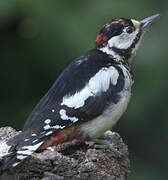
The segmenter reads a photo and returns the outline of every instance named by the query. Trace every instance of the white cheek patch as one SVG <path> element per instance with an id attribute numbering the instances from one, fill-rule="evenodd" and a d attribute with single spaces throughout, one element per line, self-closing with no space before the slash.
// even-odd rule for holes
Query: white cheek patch
<path id="1" fill-rule="evenodd" d="M 108 42 L 109 47 L 114 47 L 120 49 L 128 49 L 133 43 L 133 42 L 137 35 L 139 31 L 140 30 L 135 30 L 135 31 L 130 34 L 129 34 L 125 32 L 124 32 L 120 35 L 112 37 Z"/>
<path id="2" fill-rule="evenodd" d="M 102 92 L 106 92 L 108 89 L 111 83 L 116 86 L 119 75 L 118 70 L 113 67 L 108 67 L 110 68 L 103 67 L 105 68 L 100 69 L 89 81 L 87 85 L 80 91 L 71 96 L 64 96 L 61 105 L 65 105 L 71 108 L 75 108 L 76 109 L 84 106 L 85 102 L 88 98 L 92 96 L 96 96 L 97 93 Z"/>

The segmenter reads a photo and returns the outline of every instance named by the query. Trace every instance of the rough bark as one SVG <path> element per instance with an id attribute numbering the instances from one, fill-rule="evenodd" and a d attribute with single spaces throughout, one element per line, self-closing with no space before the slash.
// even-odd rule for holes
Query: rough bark
<path id="1" fill-rule="evenodd" d="M 129 170 L 130 162 L 128 158 L 128 149 L 120 137 L 118 133 L 113 133 L 112 138 L 107 139 L 112 142 L 123 155 L 121 158 L 117 158 L 114 153 L 109 150 L 99 150 L 88 147 L 85 143 L 72 141 L 55 147 L 53 147 L 54 151 L 46 150 L 41 153 L 35 153 L 31 156 L 22 162 L 21 164 L 5 173 L 0 177 L 0 180 L 71 180 L 118 180 L 125 180 L 129 174 Z M 11 137 L 12 137 L 19 133 L 13 129 L 14 128 L 7 127 L 3 128 L 0 128 L 0 145 L 3 140 L 7 141 Z"/>

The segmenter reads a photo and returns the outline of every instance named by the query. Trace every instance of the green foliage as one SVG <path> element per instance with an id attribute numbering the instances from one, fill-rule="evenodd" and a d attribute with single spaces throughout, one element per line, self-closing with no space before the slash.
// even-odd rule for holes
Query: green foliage
<path id="1" fill-rule="evenodd" d="M 161 18 L 159 22 L 153 26 L 149 33 L 146 34 L 134 62 L 133 67 L 135 74 L 135 81 L 132 93 L 132 99 L 127 111 L 116 127 L 126 142 L 129 146 L 130 154 L 132 161 L 132 173 L 129 178 L 130 180 L 147 179 L 166 179 L 168 142 L 168 124 L 167 120 L 168 114 L 167 110 L 168 104 L 168 89 L 167 76 L 168 58 L 167 49 L 168 35 L 167 37 L 168 27 L 167 20 L 168 16 L 167 12 L 168 2 L 163 0 L 151 0 L 147 1 L 143 0 L 114 1 L 110 0 L 101 1 L 93 0 L 76 0 L 72 1 L 64 0 L 59 1 L 51 0 L 46 1 L 34 0 L 25 1 L 21 0 L 0 0 L 0 77 L 1 81 L 0 92 L 0 113 L 1 119 L 0 126 L 5 126 L 10 125 L 21 130 L 26 119 L 36 104 L 49 88 L 67 64 L 80 55 L 93 47 L 96 35 L 101 26 L 115 17 L 125 17 L 138 19 L 142 19 L 156 13 L 161 13 Z"/>

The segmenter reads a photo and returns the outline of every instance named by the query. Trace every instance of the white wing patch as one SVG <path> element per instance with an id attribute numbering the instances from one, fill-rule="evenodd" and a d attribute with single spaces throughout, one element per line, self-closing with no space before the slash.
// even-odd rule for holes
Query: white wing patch
<path id="1" fill-rule="evenodd" d="M 66 110 L 62 109 L 61 109 L 59 113 L 60 113 L 60 116 L 62 120 L 70 120 L 74 123 L 78 121 L 79 119 L 75 117 L 68 117 L 66 114 Z"/>
<path id="2" fill-rule="evenodd" d="M 98 93 L 101 92 L 106 92 L 108 89 L 111 83 L 116 86 L 119 75 L 118 70 L 113 67 L 112 66 L 108 68 L 104 67 L 91 78 L 88 83 L 80 92 L 76 92 L 74 95 L 70 96 L 64 96 L 61 105 L 65 105 L 71 108 L 73 108 L 77 109 L 84 106 L 85 102 L 89 97 L 94 96 Z"/>
<path id="3" fill-rule="evenodd" d="M 61 104 L 61 105 L 65 105 L 71 108 L 75 108 L 75 109 L 79 108 L 83 106 L 86 99 L 88 99 L 88 97 L 93 96 L 92 92 L 89 90 L 88 86 L 86 87 L 82 90 L 80 92 L 76 92 L 74 95 L 70 96 L 65 96 L 64 95 L 63 100 Z"/>

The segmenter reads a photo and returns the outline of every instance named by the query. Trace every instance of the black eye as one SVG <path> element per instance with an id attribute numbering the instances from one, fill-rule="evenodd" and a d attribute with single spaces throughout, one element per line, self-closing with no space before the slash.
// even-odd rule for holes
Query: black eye
<path id="1" fill-rule="evenodd" d="M 126 28 L 126 32 L 130 34 L 134 31 L 134 28 L 131 26 L 130 26 Z"/>

